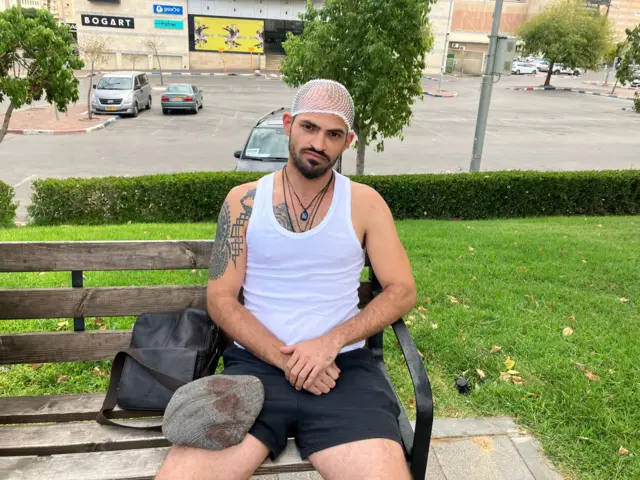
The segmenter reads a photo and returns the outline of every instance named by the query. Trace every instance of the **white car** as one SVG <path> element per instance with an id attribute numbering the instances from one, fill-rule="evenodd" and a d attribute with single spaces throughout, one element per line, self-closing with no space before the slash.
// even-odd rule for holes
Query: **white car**
<path id="1" fill-rule="evenodd" d="M 575 76 L 579 76 L 582 72 L 581 73 L 580 69 L 574 68 L 573 69 L 563 65 L 559 64 L 553 66 L 553 74 L 557 75 L 560 74 L 566 74 Z"/>
<path id="2" fill-rule="evenodd" d="M 537 73 L 537 69 L 534 65 L 530 63 L 515 62 L 512 64 L 511 73 L 518 75 L 523 74 L 533 74 Z"/>
<path id="3" fill-rule="evenodd" d="M 534 65 L 538 72 L 548 72 L 549 66 L 549 62 L 545 60 L 536 60 L 538 61 L 530 62 Z"/>

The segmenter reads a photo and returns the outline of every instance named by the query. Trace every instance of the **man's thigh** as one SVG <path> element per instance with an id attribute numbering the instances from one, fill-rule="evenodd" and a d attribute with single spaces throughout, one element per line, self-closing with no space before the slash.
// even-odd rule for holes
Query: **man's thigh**
<path id="1" fill-rule="evenodd" d="M 225 350 L 223 354 L 224 368 L 222 374 L 227 375 L 248 375 L 257 377 L 262 382 L 264 389 L 264 404 L 254 424 L 248 433 L 266 445 L 269 451 L 269 456 L 273 460 L 284 450 L 289 436 L 293 434 L 296 418 L 297 391 L 286 379 L 282 371 L 262 361 L 247 351 L 237 347 L 232 347 Z"/>
<path id="2" fill-rule="evenodd" d="M 301 392 L 298 404 L 297 433 L 296 439 L 302 458 L 311 458 L 314 454 L 339 446 L 353 444 L 350 451 L 359 455 L 364 451 L 355 444 L 362 441 L 377 440 L 366 444 L 403 454 L 398 418 L 400 409 L 391 386 L 374 362 L 369 349 L 358 349 L 338 356 L 336 363 L 341 372 L 334 388 L 327 394 L 317 396 L 307 392 Z"/>

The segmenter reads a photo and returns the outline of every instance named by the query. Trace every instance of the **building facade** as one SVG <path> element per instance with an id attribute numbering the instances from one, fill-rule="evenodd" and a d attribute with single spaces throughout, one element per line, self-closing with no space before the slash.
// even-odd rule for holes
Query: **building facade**
<path id="1" fill-rule="evenodd" d="M 640 24 L 640 0 L 612 0 L 607 13 L 608 17 L 613 21 L 615 27 L 616 41 L 623 41 L 626 37 L 625 30 L 634 28 Z M 606 7 L 601 7 L 601 10 L 607 11 Z"/>

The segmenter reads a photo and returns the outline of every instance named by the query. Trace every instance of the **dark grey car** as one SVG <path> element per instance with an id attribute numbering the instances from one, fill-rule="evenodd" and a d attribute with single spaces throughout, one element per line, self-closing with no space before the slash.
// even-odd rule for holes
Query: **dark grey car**
<path id="1" fill-rule="evenodd" d="M 267 114 L 260 118 L 252 129 L 243 149 L 235 152 L 234 155 L 237 160 L 235 171 L 271 172 L 282 169 L 289 157 L 289 137 L 285 134 L 283 124 L 283 114 L 290 110 L 283 107 Z M 336 171 L 341 172 L 341 157 L 336 164 Z"/>

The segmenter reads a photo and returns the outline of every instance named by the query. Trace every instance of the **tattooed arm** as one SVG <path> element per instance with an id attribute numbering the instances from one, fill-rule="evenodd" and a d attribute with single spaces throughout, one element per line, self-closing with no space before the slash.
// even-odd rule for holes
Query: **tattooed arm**
<path id="1" fill-rule="evenodd" d="M 246 231 L 253 207 L 256 183 L 238 186 L 230 191 L 220 211 L 211 259 L 207 292 L 207 303 L 210 316 L 236 341 L 260 359 L 282 369 L 289 358 L 278 350 L 284 344 L 264 326 L 261 322 L 237 300 L 245 277 L 247 256 Z"/>

